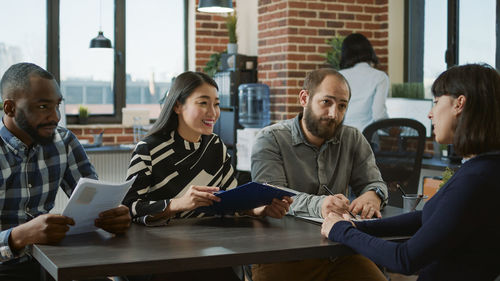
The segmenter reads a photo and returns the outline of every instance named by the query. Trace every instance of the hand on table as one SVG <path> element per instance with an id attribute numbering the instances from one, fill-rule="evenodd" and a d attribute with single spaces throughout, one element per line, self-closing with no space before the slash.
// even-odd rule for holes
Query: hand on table
<path id="1" fill-rule="evenodd" d="M 321 234 L 327 238 L 328 238 L 329 234 L 331 230 L 334 226 L 334 224 L 340 221 L 348 221 L 352 223 L 354 227 L 355 226 L 353 222 L 349 220 L 351 219 L 350 218 L 348 214 L 343 214 L 342 216 L 334 212 L 330 212 L 326 218 L 324 218 L 324 222 L 323 222 L 321 230 Z"/>
<path id="2" fill-rule="evenodd" d="M 381 201 L 374 191 L 369 191 L 364 193 L 354 200 L 352 202 L 349 207 L 349 209 L 354 215 L 359 214 L 362 219 L 367 219 L 375 217 L 382 218 L 380 210 Z"/>

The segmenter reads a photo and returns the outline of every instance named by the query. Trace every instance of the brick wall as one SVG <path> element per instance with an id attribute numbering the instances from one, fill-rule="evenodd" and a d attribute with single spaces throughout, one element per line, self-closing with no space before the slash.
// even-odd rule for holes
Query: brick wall
<path id="1" fill-rule="evenodd" d="M 293 117 L 301 108 L 298 104 L 297 96 L 306 73 L 312 70 L 326 66 L 324 56 L 329 47 L 325 41 L 336 35 L 347 35 L 353 32 L 359 32 L 365 35 L 371 42 L 380 60 L 380 69 L 387 72 L 388 28 L 388 0 L 258 0 L 258 46 L 259 82 L 268 84 L 271 89 L 271 121 L 277 121 Z M 209 59 L 211 54 L 225 50 L 228 41 L 224 15 L 212 14 L 196 12 L 195 16 L 196 52 L 196 70 L 201 71 Z"/>
<path id="2" fill-rule="evenodd" d="M 98 124 L 94 125 L 69 125 L 66 127 L 75 134 L 79 140 L 87 140 L 91 145 L 94 141 L 93 135 L 103 132 L 103 136 L 102 140 L 104 145 L 132 144 L 134 139 L 133 132 L 133 128 L 131 127 L 124 126 L 120 124 Z"/>
<path id="3" fill-rule="evenodd" d="M 195 63 L 196 71 L 202 71 L 209 59 L 210 55 L 217 52 L 221 52 L 227 49 L 228 35 L 225 19 L 226 14 L 221 14 L 201 13 L 196 10 L 195 15 Z M 196 0 L 196 5 L 195 10 L 197 8 L 199 0 Z M 236 4 L 233 0 L 233 6 L 236 7 Z"/>
<path id="4" fill-rule="evenodd" d="M 259 82 L 268 84 L 271 89 L 271 120 L 276 121 L 290 118 L 296 115 L 301 109 L 297 98 L 304 78 L 307 72 L 326 66 L 325 53 L 329 48 L 325 41 L 330 38 L 337 35 L 347 35 L 354 32 L 362 33 L 370 40 L 380 60 L 380 69 L 387 72 L 388 28 L 388 0 L 311 0 L 307 1 L 293 0 L 258 0 L 258 27 L 259 31 L 258 40 L 258 60 Z"/>

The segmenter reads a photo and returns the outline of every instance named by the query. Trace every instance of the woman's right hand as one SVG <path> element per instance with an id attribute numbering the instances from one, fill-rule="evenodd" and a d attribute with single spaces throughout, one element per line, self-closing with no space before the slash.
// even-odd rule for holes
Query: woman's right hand
<path id="1" fill-rule="evenodd" d="M 212 193 L 219 191 L 219 187 L 199 186 L 192 185 L 182 197 L 175 198 L 170 201 L 170 211 L 174 213 L 192 210 L 202 206 L 209 206 L 216 202 L 220 202 L 221 199 Z"/>

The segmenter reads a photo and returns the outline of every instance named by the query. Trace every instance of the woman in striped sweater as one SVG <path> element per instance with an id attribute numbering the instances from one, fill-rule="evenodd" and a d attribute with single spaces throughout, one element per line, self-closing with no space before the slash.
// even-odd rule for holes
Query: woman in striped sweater
<path id="1" fill-rule="evenodd" d="M 221 139 L 213 133 L 213 127 L 220 115 L 219 100 L 217 93 L 218 87 L 214 80 L 204 73 L 188 71 L 178 76 L 171 87 L 159 117 L 145 139 L 138 143 L 133 153 L 127 174 L 128 179 L 138 176 L 124 200 L 124 204 L 130 208 L 134 222 L 146 225 L 160 225 L 168 223 L 170 217 L 183 218 L 203 215 L 194 209 L 203 206 L 208 206 L 221 199 L 212 194 L 220 189 L 224 190 L 236 187 L 237 183 L 228 153 Z M 253 215 L 280 218 L 285 215 L 293 199 L 284 197 L 282 200 L 275 199 L 271 205 L 260 207 L 246 213 Z"/>

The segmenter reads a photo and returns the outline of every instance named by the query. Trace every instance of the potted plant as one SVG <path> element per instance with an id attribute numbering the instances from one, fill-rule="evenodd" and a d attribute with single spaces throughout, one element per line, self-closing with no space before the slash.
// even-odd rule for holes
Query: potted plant
<path id="1" fill-rule="evenodd" d="M 221 52 L 219 53 L 214 53 L 210 55 L 209 61 L 208 61 L 203 69 L 203 70 L 205 73 L 213 78 L 215 74 L 219 69 L 220 71 L 221 61 L 221 55 L 226 52 Z"/>
<path id="2" fill-rule="evenodd" d="M 87 124 L 88 122 L 88 116 L 89 112 L 87 107 L 83 106 L 80 106 L 79 109 L 78 113 L 79 121 L 80 124 Z"/>
<path id="3" fill-rule="evenodd" d="M 326 59 L 328 64 L 333 68 L 338 70 L 340 67 L 341 54 L 342 44 L 345 37 L 343 36 L 336 36 L 332 38 L 327 40 L 326 43 L 331 47 L 326 53 Z"/>
<path id="4" fill-rule="evenodd" d="M 406 83 L 398 83 L 392 84 L 391 93 L 391 97 L 409 98 L 414 99 L 424 99 L 424 88 L 423 83 L 415 82 L 408 82 Z"/>
<path id="5" fill-rule="evenodd" d="M 237 18 L 236 13 L 235 13 L 228 15 L 226 18 L 226 24 L 228 32 L 229 42 L 227 46 L 227 50 L 228 54 L 237 54 L 237 36 L 236 32 Z"/>

